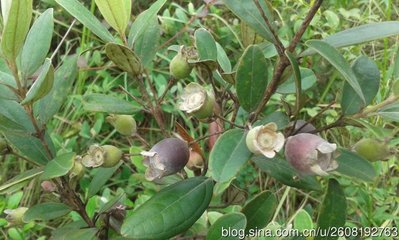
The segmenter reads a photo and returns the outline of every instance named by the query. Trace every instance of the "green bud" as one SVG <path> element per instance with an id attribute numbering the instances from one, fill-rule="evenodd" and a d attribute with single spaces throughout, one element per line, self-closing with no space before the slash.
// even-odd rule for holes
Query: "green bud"
<path id="1" fill-rule="evenodd" d="M 172 59 L 169 66 L 170 70 L 170 74 L 176 79 L 181 79 L 185 78 L 189 76 L 192 70 L 192 66 L 188 63 L 188 60 L 186 56 L 185 57 L 183 51 L 184 47 L 183 45 L 180 49 L 180 50 L 176 56 Z"/>
<path id="2" fill-rule="evenodd" d="M 136 133 L 137 129 L 137 125 L 135 119 L 130 115 L 111 115 L 106 118 L 106 119 L 116 130 L 118 132 L 123 135 L 128 136 L 130 136 Z"/>
<path id="3" fill-rule="evenodd" d="M 85 171 L 85 167 L 82 164 L 80 158 L 82 157 L 78 156 L 74 163 L 74 165 L 70 171 L 69 174 L 70 179 L 74 179 L 77 180 L 81 179 L 84 175 Z"/>
<path id="4" fill-rule="evenodd" d="M 364 138 L 358 142 L 354 145 L 354 149 L 359 155 L 368 160 L 372 162 L 377 161 L 383 160 L 389 156 L 390 154 L 390 150 L 386 143 L 384 142 L 369 138 Z"/>
<path id="5" fill-rule="evenodd" d="M 104 149 L 105 153 L 105 157 L 102 166 L 103 167 L 107 168 L 115 166 L 121 160 L 123 153 L 120 149 L 114 146 L 110 145 L 105 145 L 101 147 Z"/>

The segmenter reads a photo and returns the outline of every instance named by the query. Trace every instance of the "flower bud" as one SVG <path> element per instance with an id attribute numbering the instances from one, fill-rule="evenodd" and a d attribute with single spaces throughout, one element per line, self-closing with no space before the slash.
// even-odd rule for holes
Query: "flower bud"
<path id="1" fill-rule="evenodd" d="M 184 46 L 181 46 L 179 51 L 177 55 L 171 60 L 170 65 L 170 74 L 176 79 L 181 79 L 185 78 L 189 76 L 192 70 L 192 66 L 188 63 L 188 59 L 186 55 L 185 57 L 184 50 Z"/>
<path id="2" fill-rule="evenodd" d="M 43 181 L 41 184 L 41 186 L 44 192 L 49 192 L 49 193 L 57 191 L 56 190 L 56 185 L 51 181 Z"/>
<path id="3" fill-rule="evenodd" d="M 130 136 L 136 133 L 137 129 L 137 125 L 135 119 L 130 115 L 111 115 L 106 118 L 106 119 L 116 130 L 118 132 L 123 135 L 128 136 Z"/>
<path id="4" fill-rule="evenodd" d="M 82 164 L 82 158 L 79 156 L 77 156 L 75 160 L 74 165 L 70 171 L 69 173 L 69 177 L 70 179 L 74 179 L 78 180 L 83 177 L 85 172 L 85 168 Z"/>
<path id="5" fill-rule="evenodd" d="M 204 164 L 204 161 L 201 155 L 198 153 L 192 150 L 190 150 L 190 156 L 188 161 L 186 165 L 187 168 L 193 171 L 202 168 Z"/>
<path id="6" fill-rule="evenodd" d="M 273 122 L 262 126 L 258 126 L 250 129 L 246 137 L 246 144 L 248 148 L 252 153 L 257 154 L 262 154 L 268 158 L 272 158 L 275 156 L 276 152 L 280 151 L 284 144 L 285 139 L 283 134 L 281 132 L 277 132 L 277 125 Z"/>
<path id="7" fill-rule="evenodd" d="M 141 154 L 145 157 L 143 164 L 148 167 L 145 174 L 146 179 L 150 181 L 156 180 L 166 176 L 174 174 L 182 170 L 187 163 L 189 159 L 190 154 L 188 144 L 184 141 L 180 139 L 176 138 L 167 138 L 155 144 L 148 152 L 143 151 Z"/>
<path id="8" fill-rule="evenodd" d="M 12 209 L 7 209 L 3 212 L 7 214 L 6 219 L 9 223 L 11 225 L 20 225 L 24 224 L 23 217 L 28 208 L 24 207 L 18 207 L 20 208 Z"/>
<path id="9" fill-rule="evenodd" d="M 104 161 L 102 165 L 102 167 L 106 167 L 107 168 L 112 167 L 119 163 L 122 157 L 123 153 L 120 149 L 114 146 L 110 145 L 105 145 L 101 147 L 105 150 L 105 152 Z"/>
<path id="10" fill-rule="evenodd" d="M 299 173 L 303 174 L 314 175 L 314 174 L 324 176 L 328 175 L 327 171 L 328 172 L 334 170 L 338 167 L 338 163 L 333 159 L 338 155 L 336 150 L 337 148 L 336 144 L 332 144 L 323 139 L 317 135 L 306 133 L 301 133 L 296 135 L 289 137 L 286 142 L 285 151 L 285 156 L 287 160 Z"/>
<path id="11" fill-rule="evenodd" d="M 364 158 L 372 162 L 376 161 L 383 160 L 389 156 L 390 154 L 390 150 L 388 146 L 387 146 L 385 142 L 378 141 L 374 139 L 368 138 L 364 138 L 355 144 L 353 148 L 355 152 Z"/>
<path id="12" fill-rule="evenodd" d="M 212 116 L 214 112 L 215 102 L 214 95 L 210 94 L 200 85 L 196 83 L 189 83 L 185 88 L 181 96 L 181 100 L 179 105 L 179 109 L 188 113 L 192 114 L 200 120 L 208 118 Z"/>
<path id="13" fill-rule="evenodd" d="M 317 129 L 310 123 L 305 122 L 307 121 L 302 120 L 298 120 L 294 122 L 292 122 L 288 125 L 291 127 L 295 124 L 294 128 L 293 133 L 297 134 L 302 133 L 311 133 L 315 131 Z"/>

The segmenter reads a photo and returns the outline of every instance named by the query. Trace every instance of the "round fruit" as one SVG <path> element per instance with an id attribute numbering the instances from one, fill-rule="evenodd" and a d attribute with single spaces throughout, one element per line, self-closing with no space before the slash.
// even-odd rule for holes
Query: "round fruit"
<path id="1" fill-rule="evenodd" d="M 179 53 L 171 60 L 169 68 L 170 68 L 170 74 L 176 79 L 181 79 L 185 78 L 189 76 L 192 70 L 192 66 L 188 63 L 187 58 L 184 56 L 183 55 L 181 51 L 179 51 Z"/>
<path id="2" fill-rule="evenodd" d="M 102 165 L 102 167 L 106 167 L 107 168 L 115 166 L 121 160 L 123 153 L 120 149 L 114 146 L 110 145 L 105 145 L 101 147 L 105 150 L 105 156 L 104 161 Z"/>
<path id="3" fill-rule="evenodd" d="M 358 142 L 354 145 L 354 149 L 359 155 L 368 160 L 373 162 L 376 161 L 383 160 L 389 156 L 390 152 L 390 151 L 388 147 L 384 142 L 378 141 L 374 139 L 368 138 L 364 138 Z"/>
<path id="4" fill-rule="evenodd" d="M 121 134 L 126 136 L 130 136 L 136 133 L 137 129 L 137 125 L 135 119 L 130 115 L 111 115 L 106 118 L 106 120 L 112 125 L 113 125 L 117 132 Z"/>

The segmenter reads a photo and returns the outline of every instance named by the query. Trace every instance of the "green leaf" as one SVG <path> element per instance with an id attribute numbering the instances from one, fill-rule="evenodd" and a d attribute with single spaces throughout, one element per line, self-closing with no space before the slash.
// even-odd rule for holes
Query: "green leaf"
<path id="1" fill-rule="evenodd" d="M 4 136 L 11 145 L 23 155 L 32 161 L 40 165 L 46 165 L 49 160 L 50 160 L 48 155 L 46 152 L 45 147 L 39 139 L 32 136 L 30 133 L 24 132 L 3 131 Z"/>
<path id="2" fill-rule="evenodd" d="M 232 68 L 230 60 L 222 46 L 217 42 L 216 41 L 217 53 L 217 62 L 218 62 L 220 66 L 223 71 L 223 73 L 230 73 L 232 72 Z"/>
<path id="3" fill-rule="evenodd" d="M 399 21 L 385 21 L 387 22 L 372 23 L 359 26 L 342 31 L 329 36 L 322 40 L 336 48 L 339 48 L 358 44 L 375 40 L 397 35 L 399 34 Z M 300 56 L 310 55 L 316 53 L 311 49 L 307 49 L 309 50 L 304 51 Z"/>
<path id="4" fill-rule="evenodd" d="M 18 55 L 24 43 L 25 38 L 29 30 L 31 20 L 32 16 L 32 0 L 19 0 L 17 1 L 13 0 L 11 4 L 8 14 L 8 18 L 5 25 L 3 30 L 1 42 L 2 52 L 6 59 L 11 62 L 15 62 Z"/>
<path id="5" fill-rule="evenodd" d="M 68 240 L 72 239 L 97 240 L 97 238 L 95 235 L 97 234 L 98 230 L 99 229 L 93 228 L 89 228 L 79 229 L 71 228 L 73 229 L 68 229 L 59 234 L 55 235 L 53 235 L 51 239 L 54 240 Z"/>
<path id="6" fill-rule="evenodd" d="M 376 176 L 375 169 L 371 163 L 354 152 L 341 148 L 339 157 L 335 159 L 338 163 L 338 167 L 335 171 L 347 176 L 359 179 L 365 181 L 369 182 L 373 181 Z"/>
<path id="7" fill-rule="evenodd" d="M 120 163 L 111 168 L 98 168 L 98 169 L 89 185 L 88 190 L 88 196 L 89 198 L 93 196 L 101 190 L 101 189 L 112 176 L 115 172 L 121 165 L 123 163 Z"/>
<path id="8" fill-rule="evenodd" d="M 247 232 L 252 229 L 263 229 L 271 220 L 276 210 L 277 204 L 277 200 L 275 196 L 270 191 L 265 191 L 256 196 L 256 197 L 246 204 L 242 210 L 242 213 L 246 216 L 247 222 L 246 230 Z"/>
<path id="9" fill-rule="evenodd" d="M 375 115 L 378 115 L 388 120 L 399 122 L 399 102 L 395 102 L 393 103 L 388 105 L 382 108 L 375 113 Z"/>
<path id="10" fill-rule="evenodd" d="M 54 80 L 54 69 L 51 62 L 51 59 L 47 58 L 44 63 L 40 74 L 33 84 L 29 90 L 26 95 L 26 97 L 21 103 L 22 105 L 37 101 L 47 95 L 51 90 L 53 86 Z"/>
<path id="11" fill-rule="evenodd" d="M 91 94 L 83 97 L 83 106 L 86 111 L 100 112 L 104 112 L 118 114 L 132 114 L 139 111 L 139 107 L 135 104 L 119 98 L 112 96 L 105 95 L 101 94 Z"/>
<path id="12" fill-rule="evenodd" d="M 251 153 L 246 146 L 245 139 L 246 135 L 244 131 L 240 129 L 234 129 L 226 132 L 221 136 L 219 137 L 210 154 L 209 161 L 209 166 L 211 173 L 213 179 L 218 182 L 226 182 L 232 179 L 239 171 L 244 164 L 250 159 Z"/>
<path id="13" fill-rule="evenodd" d="M 40 177 L 44 180 L 46 180 L 66 175 L 73 166 L 76 155 L 76 154 L 72 152 L 70 153 L 66 153 L 56 157 L 56 158 L 51 161 L 47 163 L 46 167 L 45 167 L 43 175 Z"/>
<path id="14" fill-rule="evenodd" d="M 285 51 L 285 55 L 286 55 L 290 63 L 294 73 L 295 90 L 296 96 L 295 114 L 300 112 L 300 105 L 302 86 L 301 88 L 302 82 L 301 84 L 302 78 L 301 80 L 301 75 L 298 63 L 295 56 L 290 52 L 289 51 Z"/>
<path id="15" fill-rule="evenodd" d="M 124 71 L 125 71 L 134 75 L 137 75 L 141 73 L 143 69 L 142 70 L 142 65 L 139 59 L 135 53 L 130 49 L 122 45 L 117 44 L 113 43 L 108 43 L 105 47 L 106 54 L 110 60 L 114 62 L 118 67 Z"/>
<path id="16" fill-rule="evenodd" d="M 265 90 L 267 86 L 268 73 L 267 68 L 267 63 L 261 50 L 258 46 L 250 45 L 245 51 L 238 64 L 238 67 L 236 75 L 236 87 L 238 99 L 241 105 L 247 112 L 251 112 L 256 109 L 257 106 L 262 99 Z"/>
<path id="17" fill-rule="evenodd" d="M 258 156 L 253 158 L 252 160 L 261 170 L 265 172 L 270 176 L 274 178 L 278 181 L 286 185 L 301 189 L 320 191 L 321 189 L 320 184 L 314 176 L 298 176 L 298 174 L 289 164 L 286 160 L 278 156 L 272 159 L 269 159 L 262 156 Z"/>
<path id="18" fill-rule="evenodd" d="M 20 131 L 32 133 L 35 131 L 34 127 L 28 115 L 23 107 L 18 103 L 14 101 L 10 100 L 0 99 L 0 130 L 7 131 L 15 130 Z"/>
<path id="19" fill-rule="evenodd" d="M 128 24 L 130 18 L 131 6 L 131 1 L 121 0 L 94 0 L 104 18 L 112 28 L 119 32 L 120 35 L 123 36 L 125 35 L 125 31 Z"/>
<path id="20" fill-rule="evenodd" d="M 114 38 L 107 29 L 89 10 L 85 8 L 83 4 L 76 0 L 54 0 L 61 6 L 74 17 L 78 20 L 91 31 L 101 39 L 105 42 L 115 42 Z"/>
<path id="21" fill-rule="evenodd" d="M 153 20 L 148 23 L 148 26 L 145 32 L 138 37 L 134 45 L 134 52 L 136 53 L 144 67 L 148 67 L 156 56 L 157 50 L 159 44 L 161 28 L 158 22 L 158 20 L 157 16 L 154 16 Z"/>
<path id="22" fill-rule="evenodd" d="M 196 30 L 194 34 L 195 40 L 196 49 L 197 49 L 199 57 L 199 60 L 211 60 L 216 62 L 217 60 L 217 48 L 216 43 L 213 37 L 207 30 L 203 28 L 200 28 Z"/>
<path id="23" fill-rule="evenodd" d="M 106 212 L 116 205 L 116 204 L 121 203 L 122 199 L 124 199 L 126 196 L 125 192 L 121 193 L 116 196 L 109 201 L 102 207 L 101 208 L 98 212 L 99 215 Z"/>
<path id="24" fill-rule="evenodd" d="M 24 79 L 32 75 L 41 65 L 45 60 L 47 55 L 50 48 L 54 26 L 53 17 L 53 9 L 51 8 L 42 13 L 39 18 L 35 21 L 30 30 L 28 34 L 20 56 L 20 69 L 22 73 Z"/>
<path id="25" fill-rule="evenodd" d="M 380 72 L 376 63 L 372 60 L 365 56 L 361 56 L 356 59 L 352 66 L 352 69 L 356 76 L 360 85 L 365 98 L 365 104 L 363 102 L 349 85 L 348 83 L 345 83 L 342 94 L 341 105 L 344 115 L 351 115 L 357 113 L 365 107 L 370 104 L 378 92 L 380 83 Z"/>
<path id="26" fill-rule="evenodd" d="M 281 130 L 285 128 L 289 124 L 290 120 L 286 113 L 280 111 L 276 111 L 266 116 L 260 120 L 256 121 L 253 126 L 256 126 L 265 125 L 272 122 L 276 123 L 278 130 Z"/>
<path id="27" fill-rule="evenodd" d="M 194 177 L 176 183 L 163 189 L 134 211 L 131 216 L 126 219 L 123 224 L 121 230 L 122 236 L 137 239 L 168 239 L 189 229 L 201 216 L 208 206 L 212 197 L 213 183 L 211 179 L 203 177 Z"/>
<path id="28" fill-rule="evenodd" d="M 311 216 L 304 210 L 302 209 L 298 211 L 294 219 L 294 228 L 302 232 L 305 230 L 309 230 L 314 228 L 313 223 Z"/>
<path id="29" fill-rule="evenodd" d="M 136 19 L 133 23 L 130 29 L 128 37 L 128 46 L 132 48 L 136 41 L 140 36 L 140 35 L 144 33 L 148 27 L 148 26 L 152 20 L 163 6 L 166 2 L 166 0 L 158 0 L 150 6 L 150 8 L 138 15 Z"/>
<path id="30" fill-rule="evenodd" d="M 253 1 L 231 0 L 223 0 L 224 3 L 232 12 L 253 29 L 261 36 L 270 42 L 274 42 L 274 38 L 265 22 L 260 13 L 257 7 Z M 270 22 L 274 22 L 266 5 L 262 5 L 265 14 Z M 262 4 L 263 1 L 258 1 Z"/>
<path id="31" fill-rule="evenodd" d="M 28 209 L 29 210 L 25 213 L 23 218 L 25 222 L 29 222 L 33 220 L 37 220 L 48 221 L 65 215 L 69 213 L 71 210 L 68 206 L 62 203 L 45 203 L 41 204 L 38 204 Z"/>
<path id="32" fill-rule="evenodd" d="M 337 49 L 325 42 L 318 40 L 310 40 L 306 42 L 306 46 L 307 45 L 316 51 L 324 58 L 328 61 L 343 75 L 345 79 L 348 83 L 353 89 L 360 98 L 363 103 L 365 103 L 365 98 L 363 94 L 362 90 L 355 74 L 350 67 L 348 63 L 338 51 Z"/>
<path id="33" fill-rule="evenodd" d="M 210 228 L 207 234 L 207 235 L 206 239 L 211 240 L 226 240 L 243 239 L 238 236 L 234 237 L 229 235 L 225 232 L 229 228 L 229 231 L 235 231 L 239 232 L 246 228 L 247 221 L 244 214 L 240 213 L 229 213 L 219 218 Z M 226 230 L 224 231 L 221 229 Z"/>
<path id="34" fill-rule="evenodd" d="M 12 87 L 15 89 L 17 88 L 16 83 L 12 75 L 8 74 L 9 73 L 1 72 L 0 70 L 0 99 L 11 100 L 18 101 L 19 99 L 18 95 L 9 88 Z"/>
<path id="35" fill-rule="evenodd" d="M 4 183 L 0 186 L 0 194 L 3 194 L 3 190 L 4 191 L 10 188 L 15 185 L 29 180 L 43 173 L 43 169 L 41 168 L 36 168 L 26 171 L 25 171 L 16 176 Z"/>
<path id="36" fill-rule="evenodd" d="M 35 114 L 38 118 L 39 121 L 43 124 L 47 123 L 60 109 L 63 104 L 64 104 L 67 97 L 70 93 L 70 90 L 76 78 L 78 70 L 77 63 L 78 55 L 74 55 L 66 57 L 63 61 L 63 64 L 55 71 L 54 78 L 54 85 L 50 92 L 44 97 L 37 102 L 34 106 Z"/>
<path id="37" fill-rule="evenodd" d="M 312 70 L 307 68 L 300 67 L 301 81 L 301 85 L 302 91 L 305 91 L 309 89 L 316 84 L 317 80 L 317 78 Z M 285 82 L 280 85 L 276 91 L 279 93 L 284 94 L 292 94 L 296 92 L 295 82 L 295 78 L 292 74 Z"/>
<path id="38" fill-rule="evenodd" d="M 324 232 L 333 227 L 339 228 L 345 226 L 346 214 L 346 207 L 347 205 L 345 195 L 339 184 L 337 180 L 333 179 L 330 179 L 328 185 L 327 192 L 324 198 L 320 211 L 318 218 L 318 228 Z M 316 236 L 314 240 L 319 240 L 324 239 L 333 240 L 338 239 L 338 236 L 334 237 L 329 236 L 325 237 Z"/>

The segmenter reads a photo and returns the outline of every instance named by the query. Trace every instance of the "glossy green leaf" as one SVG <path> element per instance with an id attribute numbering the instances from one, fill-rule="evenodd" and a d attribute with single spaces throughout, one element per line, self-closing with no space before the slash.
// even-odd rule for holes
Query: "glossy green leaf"
<path id="1" fill-rule="evenodd" d="M 67 97 L 70 93 L 73 84 L 77 76 L 78 69 L 77 64 L 78 55 L 72 55 L 74 56 L 69 56 L 64 59 L 62 65 L 55 71 L 54 78 L 54 83 L 53 87 L 49 93 L 44 97 L 37 102 L 34 106 L 35 114 L 38 118 L 39 121 L 43 124 L 47 123 L 60 109 L 63 104 L 64 104 Z"/>
<path id="2" fill-rule="evenodd" d="M 26 98 L 20 103 L 22 104 L 26 104 L 37 101 L 47 95 L 51 90 L 53 86 L 54 80 L 54 69 L 52 65 L 51 61 L 52 60 L 47 58 L 44 64 L 43 64 L 41 72 L 29 90 L 26 95 Z"/>
<path id="3" fill-rule="evenodd" d="M 301 81 L 301 85 L 302 91 L 305 91 L 309 89 L 315 85 L 317 81 L 317 78 L 312 70 L 307 68 L 300 67 Z M 287 80 L 278 87 L 276 91 L 279 93 L 284 94 L 294 94 L 296 91 L 295 83 L 295 79 L 294 75 L 291 75 Z"/>
<path id="4" fill-rule="evenodd" d="M 46 165 L 49 160 L 50 160 L 48 155 L 45 149 L 45 147 L 39 139 L 26 132 L 3 131 L 4 136 L 11 145 L 23 155 L 32 161 L 40 165 Z"/>
<path id="5" fill-rule="evenodd" d="M 108 43 L 105 47 L 106 54 L 110 60 L 114 62 L 119 68 L 125 71 L 134 75 L 139 75 L 142 71 L 142 65 L 139 59 L 135 53 L 130 49 L 122 45 L 112 43 Z"/>
<path id="6" fill-rule="evenodd" d="M 246 231 L 249 231 L 251 229 L 263 229 L 271 220 L 276 210 L 277 204 L 277 200 L 274 194 L 268 191 L 265 191 L 256 196 L 256 197 L 246 204 L 242 210 L 242 213 L 246 216 L 247 222 Z"/>
<path id="7" fill-rule="evenodd" d="M 313 222 L 311 216 L 303 209 L 302 209 L 298 211 L 294 219 L 294 228 L 300 231 L 301 232 L 305 230 L 313 229 Z"/>
<path id="8" fill-rule="evenodd" d="M 130 29 L 128 37 L 128 46 L 132 48 L 136 41 L 140 36 L 142 34 L 145 32 L 153 18 L 157 15 L 159 11 L 163 6 L 166 2 L 166 0 L 158 0 L 150 6 L 147 10 L 138 15 L 136 19 L 133 23 Z"/>
<path id="9" fill-rule="evenodd" d="M 340 149 L 340 154 L 336 160 L 339 164 L 337 169 L 335 171 L 347 176 L 370 182 L 374 180 L 376 176 L 375 170 L 372 164 L 368 160 L 364 159 L 360 156 L 354 152 L 350 151 L 346 149 Z"/>
<path id="10" fill-rule="evenodd" d="M 83 106 L 86 111 L 100 112 L 104 112 L 118 114 L 132 114 L 138 111 L 139 107 L 135 104 L 119 98 L 112 96 L 105 95 L 101 94 L 91 94 L 83 97 Z"/>
<path id="11" fill-rule="evenodd" d="M 62 203 L 42 203 L 44 204 L 39 204 L 35 205 L 28 209 L 29 210 L 25 213 L 23 218 L 25 222 L 28 222 L 33 220 L 37 220 L 48 221 L 65 215 L 69 213 L 71 210 L 68 206 Z"/>
<path id="12" fill-rule="evenodd" d="M 163 189 L 146 202 L 136 209 L 124 222 L 121 229 L 122 236 L 137 239 L 168 239 L 189 229 L 202 215 L 208 206 L 212 197 L 213 183 L 211 179 L 204 177 L 194 177 L 178 182 Z"/>
<path id="13" fill-rule="evenodd" d="M 231 0 L 223 0 L 224 3 L 232 12 L 253 29 L 261 36 L 270 42 L 274 42 L 274 38 L 265 22 L 260 13 L 257 7 L 253 1 Z M 265 5 L 263 5 L 263 9 L 265 14 L 268 18 L 270 22 L 274 22 L 269 11 Z M 258 1 L 261 3 L 263 1 Z"/>
<path id="14" fill-rule="evenodd" d="M 32 75 L 41 65 L 45 60 L 48 52 L 50 48 L 54 26 L 53 17 L 53 9 L 48 9 L 41 14 L 39 18 L 35 21 L 30 30 L 28 34 L 21 53 L 20 60 L 20 69 L 22 73 L 24 79 Z"/>
<path id="15" fill-rule="evenodd" d="M 98 168 L 98 169 L 89 185 L 88 190 L 88 196 L 91 197 L 98 193 L 106 183 L 112 176 L 115 172 L 121 165 L 123 163 L 120 163 L 115 166 L 111 168 Z"/>
<path id="16" fill-rule="evenodd" d="M 256 109 L 257 106 L 262 99 L 265 90 L 267 86 L 268 80 L 267 62 L 263 55 L 260 48 L 254 45 L 250 45 L 245 51 L 240 60 L 238 66 L 236 76 L 236 87 L 238 99 L 241 105 L 246 111 L 251 112 Z"/>
<path id="17" fill-rule="evenodd" d="M 101 13 L 110 26 L 117 31 L 122 35 L 124 35 L 127 26 L 130 18 L 131 6 L 131 1 L 123 0 L 95 0 L 95 2 L 99 9 Z"/>
<path id="18" fill-rule="evenodd" d="M 227 240 L 242 239 L 238 236 L 230 236 L 224 232 L 223 233 L 222 229 L 228 229 L 231 231 L 235 231 L 239 232 L 246 228 L 247 222 L 245 215 L 241 213 L 229 213 L 219 218 L 210 228 L 207 234 L 206 240 Z"/>
<path id="19" fill-rule="evenodd" d="M 319 213 L 318 220 L 318 226 L 321 230 L 325 229 L 324 231 L 333 227 L 339 228 L 345 226 L 346 216 L 346 207 L 347 205 L 345 195 L 337 180 L 333 179 L 330 179 L 328 185 L 327 192 L 325 196 Z M 326 237 L 316 236 L 314 240 L 319 240 L 323 239 L 333 240 L 338 239 L 338 235 L 333 237 L 331 236 Z"/>
<path id="20" fill-rule="evenodd" d="M 25 38 L 29 30 L 31 20 L 32 16 L 32 0 L 20 0 L 16 1 L 12 1 L 8 14 L 7 20 L 3 30 L 1 42 L 2 52 L 4 56 L 7 60 L 11 62 L 15 62 L 17 57 L 23 46 Z"/>
<path id="21" fill-rule="evenodd" d="M 240 129 L 234 129 L 226 132 L 221 136 L 219 137 L 210 154 L 209 162 L 209 166 L 211 173 L 213 179 L 218 182 L 226 182 L 234 178 L 244 164 L 250 159 L 251 153 L 246 146 L 245 139 L 246 135 L 244 131 Z"/>
<path id="22" fill-rule="evenodd" d="M 378 115 L 388 120 L 399 122 L 399 102 L 395 102 L 393 103 L 388 105 L 382 108 L 375 113 L 375 115 Z"/>
<path id="23" fill-rule="evenodd" d="M 199 60 L 211 60 L 216 62 L 217 60 L 217 48 L 216 43 L 213 37 L 207 30 L 203 28 L 200 28 L 196 30 L 194 34 L 195 40 L 196 49 L 197 49 L 199 57 Z"/>
<path id="24" fill-rule="evenodd" d="M 289 164 L 286 160 L 278 156 L 272 159 L 269 159 L 262 156 L 252 158 L 252 160 L 261 170 L 265 172 L 270 176 L 274 178 L 278 181 L 286 185 L 301 189 L 320 191 L 321 189 L 320 184 L 314 176 L 298 176 L 298 174 Z"/>
<path id="25" fill-rule="evenodd" d="M 320 40 L 310 40 L 306 42 L 306 45 L 310 47 L 316 51 L 324 58 L 332 64 L 343 76 L 347 82 L 353 89 L 360 98 L 363 103 L 365 102 L 365 98 L 357 78 L 353 71 L 350 67 L 348 63 L 340 53 L 332 46 L 327 43 Z"/>
<path id="26" fill-rule="evenodd" d="M 354 27 L 334 34 L 327 37 L 322 40 L 335 47 L 339 48 L 358 44 L 375 40 L 397 35 L 399 34 L 399 21 L 387 21 L 385 22 L 371 23 Z M 299 56 L 304 56 L 314 54 L 315 50 L 309 49 L 305 51 Z"/>
<path id="27" fill-rule="evenodd" d="M 365 104 L 359 97 L 349 85 L 347 82 L 345 83 L 342 94 L 341 105 L 344 115 L 349 115 L 354 114 L 358 112 L 365 107 L 370 104 L 378 92 L 380 83 L 380 72 L 376 63 L 372 60 L 365 56 L 361 56 L 357 58 L 351 67 L 357 78 L 365 98 Z"/>
<path id="28" fill-rule="evenodd" d="M 14 130 L 31 133 L 35 131 L 34 127 L 28 115 L 25 110 L 20 104 L 15 101 L 10 100 L 0 99 L 0 130 L 9 131 Z"/>
<path id="29" fill-rule="evenodd" d="M 73 166 L 76 155 L 76 154 L 72 152 L 70 153 L 66 153 L 56 157 L 56 158 L 49 162 L 47 164 L 41 177 L 44 180 L 46 180 L 66 175 Z"/>
<path id="30" fill-rule="evenodd" d="M 230 73 L 232 72 L 232 68 L 230 60 L 222 46 L 217 42 L 216 41 L 217 53 L 217 61 L 223 71 L 223 73 Z"/>
<path id="31" fill-rule="evenodd" d="M 13 186 L 22 182 L 24 182 L 33 178 L 43 173 L 43 169 L 41 168 L 36 168 L 26 171 L 23 172 L 4 183 L 0 186 L 0 194 L 3 194 L 3 190 L 4 191 Z"/>
<path id="32" fill-rule="evenodd" d="M 156 55 L 159 42 L 161 35 L 160 36 L 161 29 L 160 25 L 159 25 L 157 16 L 154 16 L 152 21 L 148 22 L 148 26 L 146 30 L 137 39 L 135 44 L 134 45 L 134 52 L 136 53 L 144 67 L 148 67 L 149 66 Z"/>
<path id="33" fill-rule="evenodd" d="M 78 20 L 97 36 L 105 42 L 114 42 L 115 40 L 114 38 L 103 24 L 86 8 L 85 8 L 83 4 L 76 0 L 54 0 L 61 6 L 74 17 Z"/>
<path id="34" fill-rule="evenodd" d="M 290 120 L 286 113 L 280 111 L 276 111 L 255 122 L 253 126 L 265 125 L 265 124 L 273 122 L 276 123 L 278 130 L 282 130 L 282 129 L 286 128 L 290 121 Z"/>

